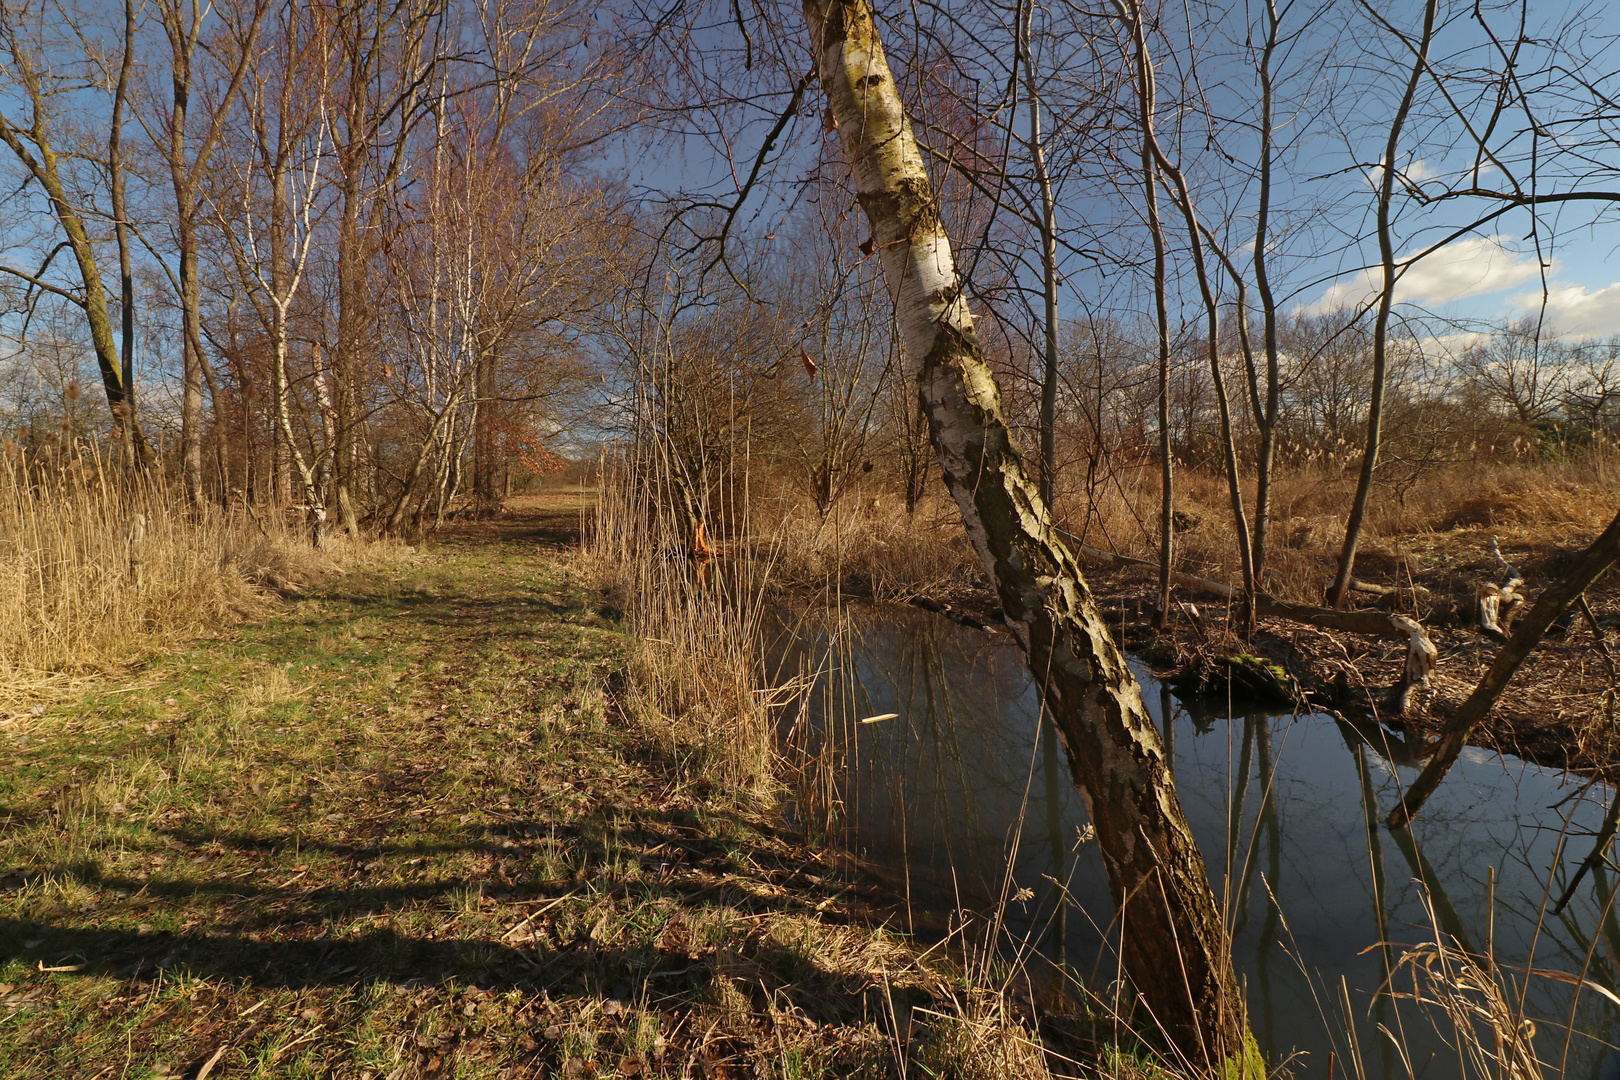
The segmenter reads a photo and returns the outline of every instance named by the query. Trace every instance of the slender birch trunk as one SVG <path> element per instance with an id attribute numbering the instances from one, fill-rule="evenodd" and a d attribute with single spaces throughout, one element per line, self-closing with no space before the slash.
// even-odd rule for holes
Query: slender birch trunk
<path id="1" fill-rule="evenodd" d="M 1207 358 L 1218 405 L 1225 467 L 1243 577 L 1247 624 L 1252 632 L 1254 617 L 1253 599 L 1258 591 L 1249 527 L 1245 511 L 1228 394 L 1219 356 L 1219 309 L 1205 258 L 1205 239 L 1185 176 L 1163 151 L 1151 121 L 1155 108 L 1151 94 L 1155 93 L 1151 58 L 1140 0 L 1127 6 L 1124 0 L 1114 0 L 1117 13 L 1129 25 L 1137 58 L 1139 92 L 1144 95 L 1142 114 L 1144 144 L 1159 169 L 1170 181 L 1175 203 L 1182 213 L 1207 321 L 1206 334 Z M 1164 247 L 1157 226 L 1155 231 L 1156 269 L 1159 274 Z M 1160 303 L 1161 350 L 1166 348 L 1167 322 L 1162 299 Z M 1151 169 L 1144 168 L 1145 182 L 1151 182 Z M 1150 205 L 1150 217 L 1156 218 L 1156 208 Z M 1156 280 L 1161 299 L 1163 286 Z"/>
<path id="2" fill-rule="evenodd" d="M 1055 507 L 1055 420 L 1058 384 L 1057 269 L 1055 202 L 1043 144 L 1040 95 L 1031 42 L 1034 7 L 1033 3 L 1026 8 L 1020 30 L 1020 49 L 1025 75 L 1030 124 L 1030 155 L 1039 194 L 1042 217 L 1040 231 L 1043 278 L 1044 363 L 1039 421 L 1039 485 L 1041 497 L 1049 509 Z"/>
<path id="3" fill-rule="evenodd" d="M 1196 1067 L 1262 1069 L 1248 1027 L 1220 917 L 1203 862 L 1177 798 L 1160 737 L 1070 551 L 1053 532 L 1046 506 L 1024 468 L 1001 411 L 999 390 L 979 344 L 928 179 L 899 94 L 889 71 L 867 0 L 805 0 L 813 53 L 895 303 L 908 357 L 948 487 L 1038 681 L 1063 743 L 1071 771 L 1095 825 L 1121 919 L 1123 966 L 1165 1037 Z"/>
<path id="4" fill-rule="evenodd" d="M 1270 503 L 1280 396 L 1280 359 L 1277 325 L 1277 307 L 1269 279 L 1267 258 L 1270 247 L 1270 211 L 1274 149 L 1274 87 L 1272 63 L 1279 41 L 1281 14 L 1274 0 L 1266 0 L 1267 34 L 1259 65 L 1261 87 L 1259 188 L 1253 263 L 1257 290 L 1262 306 L 1263 344 L 1266 366 L 1266 395 L 1262 406 L 1251 343 L 1246 324 L 1246 299 L 1241 277 L 1229 266 L 1239 290 L 1239 328 L 1251 395 L 1251 404 L 1260 435 L 1256 467 L 1256 503 L 1251 546 L 1256 589 L 1263 589 L 1270 520 Z"/>
<path id="5" fill-rule="evenodd" d="M 1370 394 L 1366 441 L 1356 489 L 1347 521 L 1337 572 L 1327 596 L 1331 607 L 1342 607 L 1349 595 L 1360 532 L 1363 524 L 1372 480 L 1381 448 L 1381 425 L 1387 369 L 1387 341 L 1395 286 L 1398 275 L 1391 228 L 1391 211 L 1400 137 L 1420 81 L 1428 65 L 1427 57 L 1438 17 L 1438 0 L 1427 0 L 1424 11 L 1424 26 L 1400 106 L 1391 122 L 1382 166 L 1377 213 L 1377 239 L 1381 258 L 1382 284 L 1374 327 L 1372 388 Z"/>
<path id="6" fill-rule="evenodd" d="M 1166 240 L 1157 200 L 1158 168 L 1153 152 L 1156 92 L 1154 74 L 1146 56 L 1145 45 L 1136 47 L 1134 61 L 1141 134 L 1141 168 L 1144 202 L 1154 253 L 1153 285 L 1158 352 L 1158 412 L 1161 482 L 1159 576 L 1154 625 L 1162 630 L 1169 618 L 1174 551 L 1173 513 L 1174 465 L 1170 423 L 1169 378 L 1170 350 L 1168 317 Z"/>

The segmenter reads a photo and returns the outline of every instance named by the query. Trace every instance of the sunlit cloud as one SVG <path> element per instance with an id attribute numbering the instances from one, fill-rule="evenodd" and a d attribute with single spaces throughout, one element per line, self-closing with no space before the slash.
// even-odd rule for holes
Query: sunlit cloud
<path id="1" fill-rule="evenodd" d="M 1397 179 L 1404 178 L 1408 183 L 1419 184 L 1440 175 L 1440 171 L 1430 166 L 1426 159 L 1417 159 L 1397 169 Z M 1376 189 L 1381 185 L 1383 174 L 1383 165 L 1373 165 L 1365 172 L 1371 186 Z"/>
<path id="2" fill-rule="evenodd" d="M 1582 285 L 1564 285 L 1552 282 L 1546 298 L 1546 321 L 1559 332 L 1579 338 L 1620 334 L 1620 282 L 1594 290 Z M 1514 297 L 1516 304 L 1527 313 L 1534 314 L 1542 309 L 1542 295 L 1538 292 Z"/>
<path id="3" fill-rule="evenodd" d="M 1488 237 L 1471 237 L 1447 245 L 1408 268 L 1398 280 L 1395 291 L 1395 302 L 1435 307 L 1517 286 L 1538 275 L 1536 256 L 1508 248 L 1505 234 Z M 1371 303 L 1378 293 L 1382 278 L 1379 271 L 1365 270 L 1330 287 L 1307 311 L 1314 313 Z M 1400 257 L 1407 260 L 1418 253 L 1419 248 Z"/>

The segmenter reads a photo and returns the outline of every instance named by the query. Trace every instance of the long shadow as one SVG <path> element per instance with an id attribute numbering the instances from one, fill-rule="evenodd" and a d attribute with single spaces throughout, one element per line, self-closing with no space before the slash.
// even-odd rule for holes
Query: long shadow
<path id="1" fill-rule="evenodd" d="M 673 833 L 697 825 L 690 815 L 675 813 L 665 816 L 590 817 L 574 824 L 545 826 L 544 838 L 532 842 L 566 850 L 569 870 L 592 880 L 592 893 L 633 893 L 648 899 L 665 899 L 681 906 L 722 902 L 747 914 L 812 915 L 824 923 L 841 924 L 861 917 L 837 907 L 820 911 L 818 890 L 771 888 L 768 894 L 745 887 L 749 878 L 777 886 L 792 883 L 805 867 L 780 853 L 739 839 L 685 838 Z M 430 881 L 387 884 L 332 883 L 301 889 L 232 877 L 207 877 L 207 867 L 196 867 L 197 875 L 146 879 L 104 874 L 95 860 L 38 867 L 35 876 L 75 882 L 97 889 L 164 900 L 225 899 L 245 917 L 225 917 L 227 923 L 293 931 L 327 919 L 364 917 L 482 889 L 497 889 L 506 899 L 547 898 L 565 890 L 569 882 L 499 875 L 441 877 Z M 512 859 L 520 876 L 537 853 L 528 846 L 489 836 L 471 836 L 439 844 L 408 840 L 351 844 L 299 839 L 300 853 L 338 855 L 369 871 L 371 860 L 411 855 L 428 856 L 480 851 Z M 284 854 L 292 846 L 287 837 L 197 829 L 160 830 L 196 851 L 217 847 L 260 854 Z M 541 830 L 537 822 L 507 822 L 504 830 L 531 838 Z M 848 882 L 847 889 L 856 899 L 871 891 L 870 882 Z M 711 824 L 724 824 L 731 815 L 712 812 Z M 697 870 L 708 880 L 682 879 Z M 286 874 L 266 867 L 261 873 Z"/>
<path id="2" fill-rule="evenodd" d="M 384 983 L 409 986 L 455 982 L 535 993 L 601 993 L 634 998 L 671 998 L 701 992 L 717 974 L 745 974 L 770 994 L 787 994 L 817 1022 L 840 1022 L 863 1013 L 866 988 L 814 963 L 800 953 L 767 944 L 749 951 L 699 960 L 657 948 L 603 949 L 583 929 L 569 942 L 531 947 L 475 938 L 436 938 L 405 935 L 377 927 L 352 936 L 263 941 L 241 934 L 193 933 L 171 934 L 55 925 L 0 919 L 0 961 L 18 960 L 71 970 L 73 975 L 146 982 L 183 977 L 223 981 L 240 987 L 270 990 L 352 987 Z"/>
<path id="3" fill-rule="evenodd" d="M 826 924 L 866 920 L 860 905 L 876 891 L 869 882 L 820 882 L 794 856 L 739 837 L 774 832 L 741 814 L 637 811 L 605 805 L 571 822 L 550 822 L 534 811 L 424 840 L 408 835 L 389 837 L 393 822 L 365 822 L 377 835 L 330 840 L 265 833 L 242 827 L 211 829 L 180 825 L 153 830 L 171 846 L 233 852 L 250 858 L 286 854 L 295 841 L 300 852 L 352 861 L 352 869 L 300 889 L 286 867 L 256 866 L 244 877 L 209 877 L 210 865 L 172 866 L 162 878 L 143 880 L 105 873 L 94 861 L 28 869 L 135 900 L 118 926 L 96 925 L 97 913 L 41 912 L 43 919 L 0 918 L 0 961 L 53 970 L 61 979 L 111 977 L 145 983 L 182 975 L 268 989 L 425 984 L 452 981 L 557 993 L 581 991 L 665 1000 L 704 993 L 717 974 L 793 1002 L 816 1022 L 835 1023 L 876 1012 L 869 980 L 835 971 L 755 930 L 739 930 L 724 947 L 701 955 L 662 947 L 655 934 L 644 947 L 606 948 L 589 929 L 561 931 L 562 921 L 526 942 L 500 934 L 546 902 L 575 894 L 574 904 L 617 896 L 621 913 L 632 919 L 643 904 L 685 912 L 730 908 L 727 920 L 761 914 L 810 917 Z M 467 595 L 373 594 L 352 590 L 322 596 L 431 625 L 462 625 L 483 615 L 512 620 L 588 609 L 522 593 L 495 599 Z M 507 864 L 484 878 L 467 874 L 414 881 L 393 878 L 399 859 L 470 853 L 496 856 Z M 521 521 L 499 530 L 502 542 L 572 543 L 574 532 L 549 521 Z M 130 929 L 145 899 L 154 916 L 201 915 L 206 923 L 175 933 Z M 446 910 L 443 936 L 376 924 L 375 917 Z M 460 928 L 444 904 L 482 891 L 496 906 L 484 909 L 478 929 Z M 565 851 L 567 881 L 532 878 L 544 844 Z M 468 526 L 467 543 L 488 544 L 487 526 Z M 1 827 L 40 826 L 0 811 Z M 845 898 L 836 907 L 817 902 L 836 893 Z M 189 897 L 200 901 L 193 912 L 178 911 Z"/>

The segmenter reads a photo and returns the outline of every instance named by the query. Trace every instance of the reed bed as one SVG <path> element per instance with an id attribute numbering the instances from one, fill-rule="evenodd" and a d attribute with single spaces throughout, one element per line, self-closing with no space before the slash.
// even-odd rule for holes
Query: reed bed
<path id="1" fill-rule="evenodd" d="M 774 506 L 775 520 L 771 528 L 775 581 L 800 591 L 840 590 L 848 595 L 884 601 L 907 601 L 920 595 L 951 596 L 982 582 L 982 568 L 965 535 L 958 510 L 948 499 L 928 498 L 909 512 L 900 504 L 850 500 L 821 515 L 808 505 L 787 503 Z"/>
<path id="2" fill-rule="evenodd" d="M 1595 534 L 1611 519 L 1620 483 L 1620 452 L 1600 445 L 1568 459 L 1460 462 L 1413 475 L 1398 462 L 1387 467 L 1372 493 L 1358 559 L 1358 577 L 1389 582 L 1416 544 L 1431 550 L 1455 549 L 1454 558 L 1472 559 L 1490 534 L 1531 549 Z M 1266 591 L 1287 599 L 1318 604 L 1334 573 L 1356 479 L 1355 471 L 1313 463 L 1280 469 L 1274 480 L 1267 543 Z M 1061 491 L 1057 504 L 1058 523 L 1098 547 L 1146 560 L 1157 558 L 1159 498 L 1156 464 L 1117 467 L 1088 503 L 1085 491 Z M 1227 482 L 1219 472 L 1188 467 L 1178 471 L 1175 482 L 1177 569 L 1237 585 L 1241 576 Z M 1252 515 L 1253 480 L 1245 480 L 1246 505 Z"/>
<path id="3" fill-rule="evenodd" d="M 47 466 L 10 456 L 0 459 L 0 718 L 36 712 L 53 699 L 167 641 L 266 609 L 270 589 L 294 589 L 327 570 L 341 550 L 317 556 L 306 542 L 276 521 L 257 519 L 244 510 L 188 506 L 160 480 L 137 480 L 111 474 L 93 454 L 86 453 Z"/>
<path id="4" fill-rule="evenodd" d="M 749 797 L 761 795 L 772 785 L 772 719 L 777 693 L 765 685 L 759 647 L 766 614 L 766 591 L 770 576 L 769 561 L 689 558 L 686 528 L 658 502 L 627 466 L 608 470 L 584 551 L 588 571 L 619 607 L 631 638 L 627 683 L 623 699 L 628 711 L 672 770 L 679 786 Z"/>

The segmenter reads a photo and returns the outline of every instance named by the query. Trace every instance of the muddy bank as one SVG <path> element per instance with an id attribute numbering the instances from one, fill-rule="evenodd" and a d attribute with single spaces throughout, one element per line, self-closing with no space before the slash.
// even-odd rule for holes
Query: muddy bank
<path id="1" fill-rule="evenodd" d="M 1439 731 L 1485 673 L 1501 642 L 1478 624 L 1474 603 L 1480 585 L 1499 582 L 1504 573 L 1488 553 L 1488 536 L 1463 532 L 1418 538 L 1395 555 L 1374 551 L 1357 562 L 1359 581 L 1393 590 L 1389 595 L 1359 594 L 1357 606 L 1410 615 L 1422 622 L 1440 655 L 1430 688 L 1415 693 L 1404 716 L 1391 712 L 1389 691 L 1401 680 L 1405 644 L 1324 630 L 1276 619 L 1263 619 L 1250 641 L 1238 635 L 1229 600 L 1177 589 L 1178 605 L 1163 631 L 1152 626 L 1151 606 L 1156 584 L 1151 569 L 1083 564 L 1086 581 L 1122 647 L 1171 677 L 1222 666 L 1229 657 L 1251 655 L 1280 676 L 1276 686 L 1302 708 L 1324 710 L 1406 731 L 1416 746 Z M 1548 766 L 1615 778 L 1620 777 L 1620 733 L 1614 722 L 1615 686 L 1610 655 L 1620 618 L 1620 589 L 1611 573 L 1587 591 L 1603 641 L 1577 611 L 1566 612 L 1527 661 L 1474 737 L 1474 743 Z M 1005 633 L 998 604 L 986 580 L 913 599 L 911 603 L 973 628 Z M 1577 536 L 1572 543 L 1504 542 L 1502 551 L 1526 577 L 1524 611 L 1582 548 Z M 1237 696 L 1268 696 L 1264 680 L 1238 680 Z M 1217 677 L 1207 691 L 1223 697 L 1228 689 Z"/>

